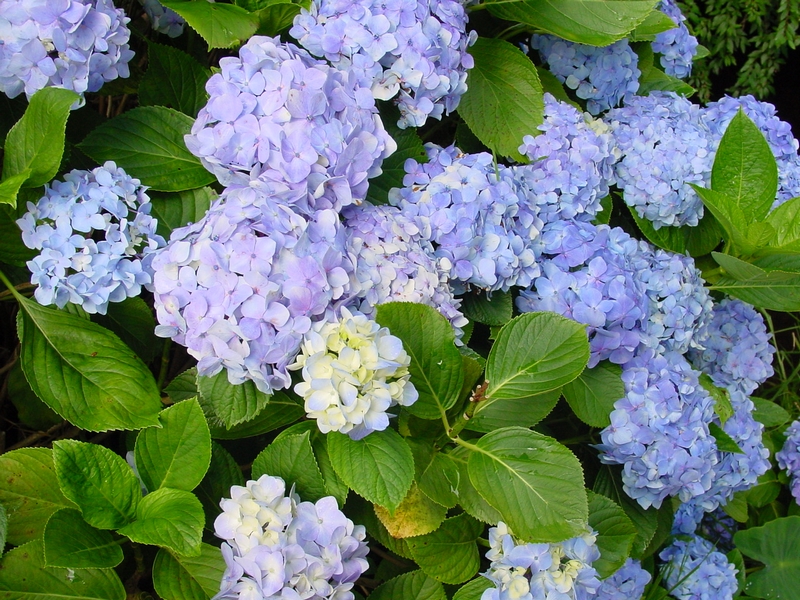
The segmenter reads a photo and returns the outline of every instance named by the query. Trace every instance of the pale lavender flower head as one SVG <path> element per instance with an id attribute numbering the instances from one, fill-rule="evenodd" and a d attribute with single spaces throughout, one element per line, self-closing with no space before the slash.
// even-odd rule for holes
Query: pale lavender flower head
<path id="1" fill-rule="evenodd" d="M 731 600 L 738 587 L 736 576 L 737 570 L 722 552 L 717 551 L 710 542 L 698 536 L 692 536 L 688 539 L 678 538 L 658 555 L 665 563 L 661 568 L 664 579 L 664 586 L 669 590 L 671 595 L 679 600 L 700 600 L 706 598 L 712 598 L 716 600 Z"/>
<path id="2" fill-rule="evenodd" d="M 641 600 L 646 586 L 651 580 L 651 574 L 643 569 L 639 560 L 628 558 L 621 568 L 610 576 L 603 580 L 602 584 L 598 590 L 595 600 Z"/>
<path id="3" fill-rule="evenodd" d="M 790 479 L 790 486 L 791 492 L 797 503 L 800 504 L 800 420 L 795 420 L 785 431 L 786 440 L 780 451 L 776 453 L 775 457 L 780 468 L 786 471 Z"/>
<path id="4" fill-rule="evenodd" d="M 689 31 L 684 23 L 686 19 L 675 0 L 661 0 L 659 10 L 665 14 L 676 24 L 675 28 L 659 33 L 651 45 L 654 52 L 660 55 L 660 63 L 667 74 L 683 80 L 691 74 L 693 58 L 697 53 L 698 41 Z"/>
<path id="5" fill-rule="evenodd" d="M 183 33 L 185 25 L 185 20 L 173 10 L 166 7 L 157 0 L 140 0 L 149 19 L 152 29 L 174 39 Z"/>

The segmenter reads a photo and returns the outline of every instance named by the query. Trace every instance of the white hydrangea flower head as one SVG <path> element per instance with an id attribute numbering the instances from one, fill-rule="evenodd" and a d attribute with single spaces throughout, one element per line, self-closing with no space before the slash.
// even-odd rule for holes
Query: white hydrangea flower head
<path id="1" fill-rule="evenodd" d="M 289 369 L 302 369 L 302 381 L 295 386 L 294 391 L 304 398 L 307 417 L 316 419 L 319 429 L 324 433 L 335 431 L 348 434 L 352 439 L 360 439 L 372 432 L 386 429 L 390 421 L 386 410 L 395 405 L 409 406 L 417 400 L 418 393 L 409 379 L 410 358 L 403 348 L 401 340 L 361 313 L 343 308 L 338 322 L 318 322 L 305 334 L 297 360 Z"/>

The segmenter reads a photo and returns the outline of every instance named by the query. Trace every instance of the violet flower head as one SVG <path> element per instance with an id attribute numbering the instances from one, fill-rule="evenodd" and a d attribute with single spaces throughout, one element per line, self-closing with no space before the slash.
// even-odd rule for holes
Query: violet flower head
<path id="1" fill-rule="evenodd" d="M 785 431 L 786 440 L 780 451 L 776 453 L 775 457 L 779 467 L 787 472 L 789 476 L 791 492 L 797 503 L 800 504 L 800 420 L 795 420 Z"/>

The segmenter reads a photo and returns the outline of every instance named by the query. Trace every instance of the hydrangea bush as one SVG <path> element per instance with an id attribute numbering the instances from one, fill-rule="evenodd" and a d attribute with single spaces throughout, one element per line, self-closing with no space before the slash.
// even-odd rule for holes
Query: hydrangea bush
<path id="1" fill-rule="evenodd" d="M 684 80 L 702 53 L 676 2 L 564 3 L 556 16 L 529 3 L 434 0 L 315 0 L 309 3 L 131 2 L 117 7 L 105 0 L 0 0 L 0 226 L 0 280 L 4 285 L 0 412 L 6 424 L 0 466 L 0 594 L 13 598 L 212 600 L 593 600 L 779 598 L 772 590 L 794 590 L 792 542 L 800 536 L 800 463 L 794 316 L 800 305 L 800 161 L 797 140 L 770 105 L 748 96 L 698 105 Z"/>

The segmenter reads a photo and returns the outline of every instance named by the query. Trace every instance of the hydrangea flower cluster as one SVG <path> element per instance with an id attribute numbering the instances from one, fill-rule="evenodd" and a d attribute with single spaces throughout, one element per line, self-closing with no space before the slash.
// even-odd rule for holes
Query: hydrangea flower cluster
<path id="1" fill-rule="evenodd" d="M 360 439 L 372 432 L 386 429 L 390 421 L 386 410 L 395 405 L 409 406 L 417 400 L 418 394 L 410 380 L 410 358 L 403 348 L 401 340 L 362 314 L 343 307 L 338 322 L 318 322 L 305 334 L 297 361 L 288 367 L 293 370 L 302 369 L 302 380 L 293 390 L 304 399 L 307 417 L 315 419 L 321 432 L 337 431 L 348 434 L 352 439 Z"/>
<path id="2" fill-rule="evenodd" d="M 74 170 L 64 176 L 64 181 L 54 181 L 45 187 L 45 195 L 35 204 L 28 202 L 28 211 L 17 223 L 21 229 L 23 241 L 27 247 L 42 252 L 26 264 L 31 272 L 31 283 L 38 285 L 33 295 L 43 305 L 55 304 L 61 308 L 68 302 L 80 305 L 86 312 L 105 314 L 109 302 L 118 302 L 140 293 L 142 286 L 150 287 L 152 276 L 150 265 L 154 250 L 164 245 L 164 240 L 156 232 L 157 221 L 150 216 L 150 202 L 139 180 L 131 177 L 113 162 L 109 161 L 91 171 Z"/>
<path id="3" fill-rule="evenodd" d="M 736 521 L 725 513 L 721 507 L 707 513 L 702 505 L 695 499 L 679 506 L 675 513 L 672 529 L 672 533 L 676 535 L 690 535 L 696 533 L 713 544 L 717 548 L 727 552 L 734 547 L 733 536 L 738 528 Z"/>
<path id="4" fill-rule="evenodd" d="M 689 540 L 678 538 L 658 555 L 665 564 L 661 569 L 664 576 L 664 584 L 672 596 L 680 600 L 700 600 L 704 598 L 713 598 L 717 600 L 731 600 L 738 587 L 736 577 L 737 569 L 728 560 L 725 554 L 715 550 L 710 542 L 698 536 L 692 536 Z"/>
<path id="5" fill-rule="evenodd" d="M 377 306 L 386 302 L 402 301 L 425 304 L 435 308 L 448 319 L 459 337 L 467 321 L 459 309 L 461 300 L 454 298 L 447 279 L 452 266 L 447 258 L 436 258 L 432 244 L 428 239 L 423 237 L 419 227 L 395 207 L 364 204 L 347 207 L 344 212 L 348 251 L 356 257 L 353 289 L 358 289 L 356 309 L 370 318 L 374 318 Z"/>
<path id="6" fill-rule="evenodd" d="M 224 541 L 221 548 L 226 567 L 216 599 L 259 600 L 299 599 L 310 600 L 353 600 L 352 585 L 368 567 L 364 526 L 356 525 L 344 515 L 331 495 L 314 502 L 303 501 L 292 491 L 286 494 L 285 482 L 279 477 L 263 475 L 257 480 L 249 480 L 245 486 L 232 486 L 230 498 L 221 499 L 220 505 L 223 511 L 214 521 L 215 534 Z"/>
<path id="7" fill-rule="evenodd" d="M 646 586 L 651 579 L 650 573 L 642 568 L 640 561 L 628 558 L 621 568 L 610 576 L 603 580 L 594 600 L 641 600 Z"/>
<path id="8" fill-rule="evenodd" d="M 612 107 L 619 105 L 623 98 L 638 92 L 641 72 L 638 67 L 638 57 L 625 38 L 605 47 L 596 47 L 568 41 L 554 36 L 533 34 L 530 44 L 532 48 L 538 50 L 541 58 L 547 64 L 550 71 L 580 98 L 586 100 L 586 107 L 591 114 L 596 115 Z"/>
<path id="9" fill-rule="evenodd" d="M 785 433 L 787 438 L 781 450 L 776 453 L 775 457 L 780 468 L 786 471 L 789 475 L 791 492 L 799 505 L 800 503 L 800 420 L 795 420 L 787 429 Z"/>
<path id="10" fill-rule="evenodd" d="M 779 119 L 773 104 L 756 100 L 751 94 L 737 98 L 726 96 L 718 101 L 710 103 L 703 112 L 703 118 L 712 134 L 718 138 L 722 137 L 728 125 L 740 108 L 752 119 L 766 138 L 778 165 L 779 179 L 778 193 L 773 208 L 792 198 L 800 196 L 800 157 L 797 152 L 800 145 L 793 135 L 790 124 Z"/>
<path id="11" fill-rule="evenodd" d="M 291 385 L 287 368 L 299 350 L 303 335 L 310 330 L 314 322 L 333 318 L 335 302 L 344 297 L 354 266 L 346 252 L 344 234 L 338 215 L 332 210 L 320 210 L 307 219 L 251 186 L 229 188 L 198 223 L 174 230 L 168 245 L 153 261 L 156 311 L 159 323 L 155 333 L 184 345 L 197 360 L 199 375 L 212 376 L 224 368 L 232 385 L 251 379 L 265 393 Z"/>
<path id="12" fill-rule="evenodd" d="M 651 45 L 654 52 L 660 54 L 660 63 L 667 74 L 683 80 L 691 74 L 693 58 L 697 53 L 699 43 L 695 37 L 691 35 L 684 22 L 686 20 L 675 0 L 661 0 L 659 10 L 668 16 L 678 27 L 659 33 Z"/>
<path id="13" fill-rule="evenodd" d="M 506 290 L 515 285 L 526 286 L 540 273 L 530 241 L 536 238 L 542 226 L 535 203 L 514 180 L 514 171 L 504 166 L 495 171 L 492 154 L 465 154 L 452 145 L 446 149 L 429 143 L 426 147 L 429 163 L 421 164 L 411 158 L 406 161 L 404 187 L 391 190 L 388 200 L 418 225 L 423 237 L 434 243 L 436 256 L 450 263 L 450 283 L 457 294 L 471 286 L 489 291 Z"/>
<path id="14" fill-rule="evenodd" d="M 129 18 L 109 0 L 0 0 L 0 90 L 12 99 L 24 91 L 28 98 L 43 87 L 58 87 L 76 91 L 81 97 L 75 108 L 83 104 L 83 92 L 97 92 L 106 81 L 129 76 L 128 63 L 135 54 L 129 48 L 130 31 L 127 26 Z"/>
<path id="15" fill-rule="evenodd" d="M 173 10 L 166 7 L 157 0 L 140 0 L 149 19 L 152 29 L 169 37 L 174 38 L 178 37 L 183 33 L 185 25 L 185 20 Z"/>
<path id="16" fill-rule="evenodd" d="M 611 110 L 604 117 L 611 127 L 622 158 L 614 165 L 617 184 L 623 191 L 624 201 L 636 210 L 638 215 L 651 221 L 655 229 L 667 226 L 697 225 L 703 214 L 703 204 L 689 183 L 708 188 L 714 155 L 719 140 L 713 141 L 706 121 L 702 119 L 700 107 L 672 92 L 654 92 L 647 96 L 635 96 L 628 99 L 625 107 Z"/>
<path id="17" fill-rule="evenodd" d="M 515 168 L 517 178 L 535 197 L 540 209 L 539 216 L 546 223 L 566 219 L 591 220 L 601 209 L 600 201 L 609 194 L 609 186 L 614 183 L 613 164 L 617 158 L 613 139 L 608 128 L 602 121 L 588 118 L 571 105 L 556 99 L 550 93 L 544 93 L 544 119 L 536 136 L 526 135 L 518 151 L 533 161 L 530 165 Z"/>
<path id="18" fill-rule="evenodd" d="M 625 397 L 615 403 L 610 418 L 612 423 L 601 432 L 602 444 L 598 445 L 601 462 L 623 465 L 623 489 L 644 508 L 657 507 L 669 496 L 677 496 L 684 502 L 705 493 L 711 488 L 718 459 L 716 443 L 707 426 L 714 416 L 713 401 L 699 383 L 698 376 L 682 355 L 675 353 L 658 354 L 646 349 L 623 366 L 622 379 L 625 386 Z"/>
<path id="19" fill-rule="evenodd" d="M 273 38 L 254 36 L 239 51 L 239 57 L 226 57 L 220 60 L 221 71 L 210 78 L 205 87 L 211 98 L 200 111 L 191 132 L 185 139 L 186 145 L 225 186 L 234 183 L 245 185 L 256 178 L 272 197 L 305 214 L 313 214 L 314 210 L 341 207 L 361 201 L 366 196 L 367 178 L 380 174 L 381 161 L 395 150 L 396 144 L 383 128 L 369 88 L 362 87 L 355 78 L 311 57 L 306 51 Z"/>
<path id="20" fill-rule="evenodd" d="M 314 55 L 325 58 L 338 69 L 357 74 L 362 83 L 371 88 L 375 98 L 382 100 L 395 98 L 401 114 L 398 124 L 401 128 L 423 126 L 429 116 L 438 119 L 455 110 L 466 88 L 467 70 L 475 65 L 466 49 L 476 40 L 476 32 L 466 33 L 467 14 L 462 3 L 452 0 L 398 0 L 391 2 L 380 0 L 313 0 L 309 9 L 302 9 L 289 33 Z"/>
<path id="21" fill-rule="evenodd" d="M 483 592 L 480 600 L 503 600 L 507 599 L 528 600 L 544 600 L 556 598 L 567 600 L 578 600 L 594 596 L 601 584 L 596 570 L 590 565 L 601 556 L 596 544 L 596 533 L 588 528 L 584 534 L 559 543 L 519 543 L 514 539 L 505 523 L 499 522 L 497 526 L 489 529 L 490 550 L 486 554 L 486 558 L 491 561 L 490 568 L 484 575 L 497 586 Z"/>

